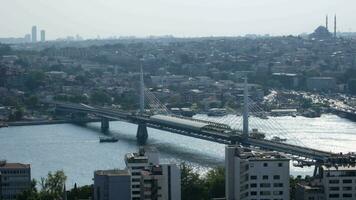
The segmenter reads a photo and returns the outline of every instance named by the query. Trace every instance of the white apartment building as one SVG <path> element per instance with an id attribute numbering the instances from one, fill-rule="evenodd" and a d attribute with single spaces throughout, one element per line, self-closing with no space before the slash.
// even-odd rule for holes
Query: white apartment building
<path id="1" fill-rule="evenodd" d="M 94 200 L 131 200 L 131 176 L 130 171 L 126 170 L 122 170 L 114 169 L 112 170 L 99 170 L 94 172 Z"/>
<path id="2" fill-rule="evenodd" d="M 147 169 L 141 171 L 141 199 L 148 200 L 180 200 L 181 198 L 180 172 L 179 168 L 173 164 L 164 164 L 160 165 L 152 166 Z"/>
<path id="3" fill-rule="evenodd" d="M 19 194 L 20 194 L 24 191 L 29 189 L 31 185 L 31 169 L 29 164 L 13 163 L 8 163 L 5 161 L 0 161 L 0 199 L 3 200 L 15 200 Z"/>
<path id="4" fill-rule="evenodd" d="M 324 186 L 325 198 L 327 200 L 355 200 L 356 198 L 356 167 L 339 167 L 335 168 L 335 167 L 328 168 L 324 166 L 323 165 L 321 172 L 322 176 L 321 177 L 321 181 L 323 188 Z"/>
<path id="5" fill-rule="evenodd" d="M 289 178 L 290 174 L 289 163 L 289 159 L 281 154 L 274 152 L 268 152 L 241 147 L 233 145 L 225 146 L 226 189 L 226 200 L 290 200 Z"/>
<path id="6" fill-rule="evenodd" d="M 131 172 L 131 184 L 132 200 L 140 200 L 140 187 L 141 175 L 141 171 L 151 165 L 158 165 L 159 163 L 159 154 L 156 149 L 151 148 L 148 148 L 144 149 L 140 149 L 138 153 L 129 153 L 125 155 L 125 162 L 126 166 Z"/>

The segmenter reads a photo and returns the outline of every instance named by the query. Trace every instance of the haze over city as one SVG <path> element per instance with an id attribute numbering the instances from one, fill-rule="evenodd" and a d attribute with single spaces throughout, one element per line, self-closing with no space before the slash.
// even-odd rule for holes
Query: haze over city
<path id="1" fill-rule="evenodd" d="M 329 1 L 321 0 L 310 1 L 306 0 L 295 1 L 281 0 L 266 1 L 254 0 L 222 0 L 218 1 L 204 0 L 191 1 L 187 0 L 173 0 L 169 1 L 159 0 L 141 1 L 137 0 L 127 1 L 107 0 L 103 1 L 95 0 L 30 0 L 2 0 L 2 7 L 0 24 L 1 28 L 0 37 L 22 37 L 29 32 L 32 25 L 37 25 L 42 29 L 47 30 L 47 36 L 49 40 L 78 34 L 86 38 L 95 38 L 99 35 L 103 37 L 118 36 L 129 36 L 172 35 L 179 37 L 218 36 L 233 36 L 249 34 L 294 35 L 313 32 L 318 25 L 323 25 L 326 13 L 330 16 L 337 14 L 338 18 L 338 31 L 349 32 L 356 30 L 354 20 L 356 16 L 355 10 L 356 2 L 351 0 L 333 0 Z"/>

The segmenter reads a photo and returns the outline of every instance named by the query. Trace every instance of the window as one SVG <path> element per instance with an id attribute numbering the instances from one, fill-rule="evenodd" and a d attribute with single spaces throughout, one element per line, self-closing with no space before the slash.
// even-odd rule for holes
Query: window
<path id="1" fill-rule="evenodd" d="M 250 195 L 251 193 L 251 196 L 256 196 L 257 194 L 257 192 L 255 191 L 251 191 Z"/>
<path id="2" fill-rule="evenodd" d="M 278 167 L 283 167 L 283 163 L 278 163 Z"/>
<path id="3" fill-rule="evenodd" d="M 262 191 L 261 190 L 260 195 L 271 195 L 271 192 L 269 191 Z"/>
<path id="4" fill-rule="evenodd" d="M 332 184 L 338 184 L 339 182 L 339 180 L 329 180 L 329 183 Z"/>
<path id="5" fill-rule="evenodd" d="M 257 176 L 251 176 L 250 179 L 252 180 L 256 180 L 257 178 Z"/>
<path id="6" fill-rule="evenodd" d="M 263 180 L 268 180 L 268 175 L 264 175 L 263 178 Z"/>
<path id="7" fill-rule="evenodd" d="M 276 187 L 283 187 L 283 183 L 274 183 L 273 186 Z"/>
<path id="8" fill-rule="evenodd" d="M 329 198 L 339 198 L 339 194 L 329 194 Z"/>
<path id="9" fill-rule="evenodd" d="M 343 187 L 344 192 L 345 191 L 349 191 L 352 190 L 352 187 Z"/>
<path id="10" fill-rule="evenodd" d="M 249 186 L 252 188 L 256 188 L 257 186 L 257 184 L 255 183 L 253 183 Z"/>
<path id="11" fill-rule="evenodd" d="M 279 180 L 280 179 L 280 175 L 274 175 L 273 178 L 275 180 Z"/>
<path id="12" fill-rule="evenodd" d="M 352 194 L 348 193 L 344 193 L 343 196 L 344 197 L 352 197 Z"/>
<path id="13" fill-rule="evenodd" d="M 283 191 L 273 191 L 273 195 L 283 195 Z"/>
<path id="14" fill-rule="evenodd" d="M 330 187 L 329 190 L 332 191 L 339 191 L 339 187 Z"/>
<path id="15" fill-rule="evenodd" d="M 350 179 L 345 179 L 347 180 L 343 180 L 343 183 L 352 183 L 352 180 Z"/>
<path id="16" fill-rule="evenodd" d="M 263 163 L 264 168 L 265 167 L 268 167 L 268 163 Z"/>
<path id="17" fill-rule="evenodd" d="M 271 184 L 269 183 L 261 183 L 260 186 L 262 188 L 271 187 Z"/>

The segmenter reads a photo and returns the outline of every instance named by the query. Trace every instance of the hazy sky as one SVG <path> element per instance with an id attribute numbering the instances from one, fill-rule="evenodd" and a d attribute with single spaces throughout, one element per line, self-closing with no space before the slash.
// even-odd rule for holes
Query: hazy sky
<path id="1" fill-rule="evenodd" d="M 312 32 L 317 26 L 325 23 L 325 15 L 329 13 L 329 25 L 332 25 L 334 12 L 338 17 L 338 31 L 356 31 L 356 0 L 222 0 L 0 0 L 0 37 L 22 37 L 30 31 L 32 25 L 37 25 L 39 29 L 45 29 L 47 33 L 47 38 L 52 39 L 78 34 L 86 38 L 90 37 L 125 36 L 133 35 L 137 36 L 160 35 L 191 36 L 221 36 L 242 35 L 251 33 L 276 35 L 287 34 L 297 34 L 305 32 Z"/>

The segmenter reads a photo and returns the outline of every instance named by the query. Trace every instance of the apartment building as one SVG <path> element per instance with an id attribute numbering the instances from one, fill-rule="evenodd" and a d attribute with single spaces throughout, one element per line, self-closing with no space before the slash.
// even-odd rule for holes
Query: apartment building
<path id="1" fill-rule="evenodd" d="M 272 152 L 268 152 L 247 148 L 240 147 L 235 145 L 230 145 L 225 148 L 226 186 L 226 200 L 264 200 L 268 199 L 273 200 L 290 200 L 289 183 L 290 170 L 289 167 L 289 159 L 280 153 Z"/>

